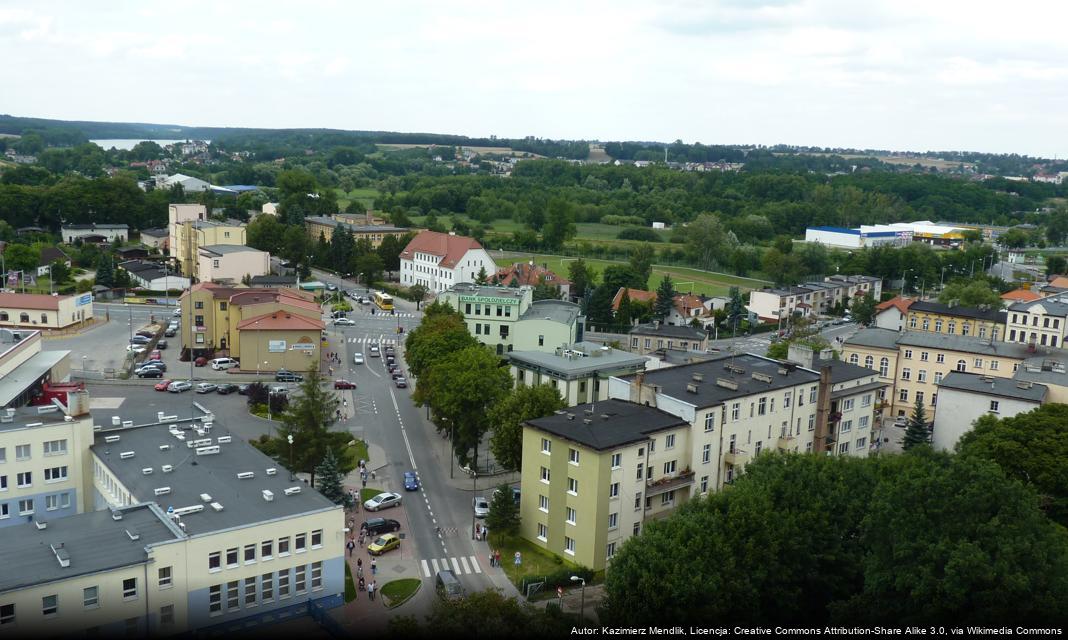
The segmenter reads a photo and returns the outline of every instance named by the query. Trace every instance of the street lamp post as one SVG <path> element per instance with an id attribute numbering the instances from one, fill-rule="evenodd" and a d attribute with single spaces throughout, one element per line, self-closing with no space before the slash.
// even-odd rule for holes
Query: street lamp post
<path id="1" fill-rule="evenodd" d="M 473 469 L 471 473 L 472 479 L 472 485 L 473 489 L 472 494 L 472 538 L 475 539 L 476 517 L 474 507 L 474 501 L 476 497 L 477 488 L 476 487 L 477 471 L 476 473 Z"/>
<path id="2" fill-rule="evenodd" d="M 291 481 L 295 479 L 293 468 L 293 447 L 294 439 L 292 434 L 287 434 L 287 441 L 289 445 L 289 461 L 290 479 Z"/>
<path id="3" fill-rule="evenodd" d="M 571 576 L 570 580 L 573 582 L 581 582 L 581 589 L 580 614 L 580 618 L 584 620 L 584 599 L 585 579 L 579 576 Z"/>

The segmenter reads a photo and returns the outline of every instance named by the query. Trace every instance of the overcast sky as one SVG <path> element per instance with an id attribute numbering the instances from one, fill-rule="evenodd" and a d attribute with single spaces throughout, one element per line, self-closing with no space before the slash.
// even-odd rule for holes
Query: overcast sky
<path id="1" fill-rule="evenodd" d="M 214 126 L 312 127 L 562 138 L 776 144 L 921 150 L 970 150 L 1068 156 L 1068 2 L 923 0 L 663 0 L 413 1 L 361 2 L 350 0 L 105 2 L 0 0 L 0 112 L 22 116 Z"/>

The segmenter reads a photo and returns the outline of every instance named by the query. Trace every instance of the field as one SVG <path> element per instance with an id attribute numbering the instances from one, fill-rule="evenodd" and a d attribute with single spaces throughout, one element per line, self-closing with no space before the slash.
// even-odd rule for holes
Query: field
<path id="1" fill-rule="evenodd" d="M 737 286 L 744 291 L 760 288 L 771 283 L 765 281 L 706 271 L 685 267 L 654 265 L 652 274 L 646 287 L 647 290 L 654 291 L 665 274 L 670 275 L 678 291 L 711 296 L 727 296 L 730 286 Z M 578 259 L 572 257 L 510 252 L 492 251 L 491 255 L 499 267 L 518 262 L 528 262 L 532 260 L 537 264 L 546 264 L 548 268 L 562 277 L 567 278 L 569 264 Z M 594 259 L 585 259 L 598 274 L 608 265 L 625 263 L 621 261 Z"/>
<path id="2" fill-rule="evenodd" d="M 631 246 L 642 242 L 631 240 L 619 240 L 616 235 L 626 227 L 597 223 L 576 223 L 577 232 L 575 240 L 587 240 L 595 243 L 626 246 Z M 515 232 L 523 230 L 525 225 L 511 219 L 501 219 L 492 221 L 491 228 L 487 230 L 487 236 L 500 235 L 510 235 Z M 671 230 L 654 230 L 662 238 L 664 246 L 668 243 L 671 235 Z M 410 218 L 415 226 L 424 225 L 426 216 L 418 216 Z M 448 227 L 451 216 L 445 216 L 438 220 Z M 476 222 L 464 216 L 457 217 L 469 223 Z"/>
<path id="3" fill-rule="evenodd" d="M 358 200 L 363 203 L 367 210 L 373 210 L 374 200 L 379 196 L 379 191 L 372 188 L 355 189 L 347 193 L 340 189 L 334 189 L 337 194 L 340 208 L 342 211 L 352 200 Z"/>

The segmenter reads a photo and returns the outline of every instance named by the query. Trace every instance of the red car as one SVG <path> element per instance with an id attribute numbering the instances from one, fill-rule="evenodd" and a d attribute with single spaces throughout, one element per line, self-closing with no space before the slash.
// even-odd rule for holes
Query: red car
<path id="1" fill-rule="evenodd" d="M 202 356 L 195 359 L 194 364 L 197 367 L 201 367 L 205 366 L 208 362 L 208 358 Z"/>
<path id="2" fill-rule="evenodd" d="M 158 350 L 154 350 L 150 353 L 149 360 L 161 360 L 162 356 L 160 350 L 156 349 Z"/>
<path id="3" fill-rule="evenodd" d="M 174 381 L 167 379 L 165 379 L 154 385 L 154 388 L 156 391 L 165 392 L 168 390 L 168 386 Z"/>
<path id="4" fill-rule="evenodd" d="M 352 382 L 343 379 L 339 379 L 334 381 L 334 389 L 356 389 L 356 384 Z"/>

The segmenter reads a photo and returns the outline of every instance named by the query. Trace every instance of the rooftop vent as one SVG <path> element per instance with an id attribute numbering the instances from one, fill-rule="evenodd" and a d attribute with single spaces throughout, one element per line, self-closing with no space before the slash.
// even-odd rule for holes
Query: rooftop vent
<path id="1" fill-rule="evenodd" d="M 273 468 L 267 468 L 265 473 L 269 476 L 273 476 L 277 474 L 277 468 L 271 467 Z"/>
<path id="2" fill-rule="evenodd" d="M 728 379 L 720 378 L 716 378 L 716 385 L 720 387 L 735 391 L 738 390 L 738 386 L 737 382 Z"/>
<path id="3" fill-rule="evenodd" d="M 1033 387 L 1033 383 L 1029 381 L 1018 381 L 1016 387 L 1022 389 L 1030 389 Z"/>
<path id="4" fill-rule="evenodd" d="M 237 478 L 240 479 L 251 479 L 255 477 L 255 476 L 254 472 L 241 472 L 237 474 Z"/>
<path id="5" fill-rule="evenodd" d="M 556 410 L 554 413 L 557 415 L 564 415 L 568 413 L 566 410 L 560 409 L 562 410 Z"/>
<path id="6" fill-rule="evenodd" d="M 111 516 L 114 521 L 119 521 L 123 519 L 123 515 L 122 511 L 115 509 L 111 509 Z"/>
<path id="7" fill-rule="evenodd" d="M 105 437 L 105 442 L 108 443 L 112 443 L 117 442 L 121 439 L 119 435 L 111 435 Z"/>
<path id="8" fill-rule="evenodd" d="M 772 377 L 766 374 L 757 372 L 753 372 L 751 375 L 752 379 L 771 384 L 773 381 Z"/>
<path id="9" fill-rule="evenodd" d="M 210 505 L 213 510 L 217 512 L 221 512 L 224 508 L 219 502 L 214 502 L 210 503 Z"/>
<path id="10" fill-rule="evenodd" d="M 568 412 L 567 415 L 568 420 L 574 420 L 575 416 L 573 413 Z"/>
<path id="11" fill-rule="evenodd" d="M 174 510 L 174 515 L 180 516 L 184 516 L 189 514 L 196 513 L 200 512 L 204 510 L 204 505 L 193 505 L 191 506 L 179 508 Z"/>
<path id="12" fill-rule="evenodd" d="M 211 502 L 213 499 L 211 495 L 206 493 L 203 493 L 199 495 L 200 499 L 204 502 Z"/>
<path id="13" fill-rule="evenodd" d="M 703 374 L 701 373 L 696 372 L 692 374 L 692 380 L 695 382 L 702 382 L 703 380 Z"/>
<path id="14" fill-rule="evenodd" d="M 686 390 L 689 394 L 690 393 L 696 394 L 698 391 L 698 385 L 690 383 L 686 385 Z"/>
<path id="15" fill-rule="evenodd" d="M 47 527 L 47 522 L 45 521 L 39 520 L 35 520 L 34 523 L 38 531 L 39 530 L 45 530 Z"/>
<path id="16" fill-rule="evenodd" d="M 162 465 L 161 469 L 164 473 L 168 473 L 172 471 L 174 466 L 170 465 Z"/>
<path id="17" fill-rule="evenodd" d="M 152 467 L 147 467 L 142 469 L 142 474 L 145 475 L 150 475 L 154 472 Z"/>
<path id="18" fill-rule="evenodd" d="M 131 541 L 135 541 L 140 539 L 140 535 L 137 530 L 125 529 L 125 532 Z"/>
<path id="19" fill-rule="evenodd" d="M 301 491 L 301 486 L 294 486 L 285 489 L 284 494 L 288 496 L 299 494 Z"/>
<path id="20" fill-rule="evenodd" d="M 589 407 L 583 410 L 586 415 L 591 415 L 595 413 L 595 411 L 593 410 L 594 409 Z"/>
<path id="21" fill-rule="evenodd" d="M 224 443 L 230 443 L 231 441 L 231 437 L 230 435 L 227 435 L 223 436 L 219 436 L 217 439 L 217 443 L 221 444 Z"/>
<path id="22" fill-rule="evenodd" d="M 51 548 L 62 568 L 66 568 L 70 566 L 70 555 L 64 547 L 63 543 L 49 545 Z"/>
<path id="23" fill-rule="evenodd" d="M 163 444 L 159 446 L 159 450 L 162 451 L 166 451 L 170 449 L 170 445 L 168 444 Z"/>
<path id="24" fill-rule="evenodd" d="M 195 450 L 198 456 L 203 455 L 212 455 L 220 453 L 220 447 L 216 445 L 209 446 L 199 447 Z"/>
<path id="25" fill-rule="evenodd" d="M 123 459 L 129 459 L 133 457 L 134 457 L 135 453 L 134 451 L 128 451 L 124 452 L 120 452 L 120 458 Z"/>
<path id="26" fill-rule="evenodd" d="M 592 419 L 588 418 L 584 418 L 583 421 L 583 423 L 588 425 L 591 424 L 592 424 Z"/>
<path id="27" fill-rule="evenodd" d="M 171 487 L 167 486 L 162 487 L 154 489 L 154 494 L 157 496 L 169 494 L 171 491 Z"/>
<path id="28" fill-rule="evenodd" d="M 268 490 L 263 490 L 262 495 L 265 501 L 270 502 L 274 500 L 274 495 L 272 491 Z"/>

